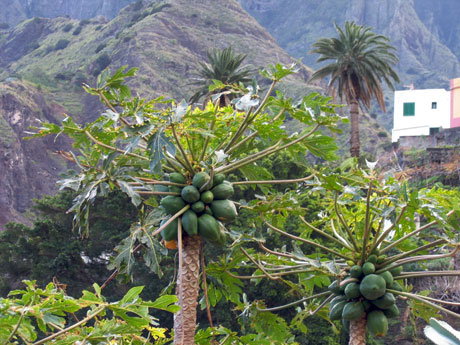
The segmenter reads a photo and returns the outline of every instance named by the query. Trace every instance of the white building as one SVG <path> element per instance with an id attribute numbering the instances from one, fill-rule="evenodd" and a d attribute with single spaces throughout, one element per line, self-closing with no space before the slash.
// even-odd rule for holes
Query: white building
<path id="1" fill-rule="evenodd" d="M 402 136 L 415 136 L 432 135 L 438 132 L 442 129 L 451 128 L 460 126 L 460 78 L 451 80 L 451 90 L 439 89 L 409 90 L 395 91 L 394 98 L 394 114 L 392 136 L 392 141 L 395 142 Z"/>

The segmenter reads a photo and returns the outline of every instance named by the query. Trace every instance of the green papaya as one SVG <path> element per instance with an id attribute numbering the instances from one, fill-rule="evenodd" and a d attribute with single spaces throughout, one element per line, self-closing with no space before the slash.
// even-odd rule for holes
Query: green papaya
<path id="1" fill-rule="evenodd" d="M 234 194 L 234 190 L 232 184 L 223 183 L 218 185 L 211 190 L 214 196 L 215 201 L 216 200 L 222 200 L 227 199 Z"/>
<path id="2" fill-rule="evenodd" d="M 204 213 L 209 215 L 213 216 L 213 212 L 210 207 L 211 206 L 205 206 L 205 208 Z"/>
<path id="3" fill-rule="evenodd" d="M 393 281 L 393 277 L 392 274 L 388 271 L 386 271 L 380 274 L 380 276 L 384 278 L 386 282 L 386 287 L 388 288 L 392 285 Z"/>
<path id="4" fill-rule="evenodd" d="M 367 328 L 369 332 L 376 336 L 385 336 L 388 330 L 388 320 L 387 318 L 382 311 L 378 310 L 375 310 L 370 312 L 367 316 Z"/>
<path id="5" fill-rule="evenodd" d="M 373 254 L 369 255 L 369 256 L 366 261 L 369 262 L 373 263 L 374 265 L 376 264 L 378 260 L 378 256 L 374 254 Z"/>
<path id="6" fill-rule="evenodd" d="M 169 174 L 169 181 L 175 183 L 182 184 L 186 184 L 186 178 L 181 174 L 176 172 L 172 172 L 174 173 Z"/>
<path id="7" fill-rule="evenodd" d="M 219 174 L 214 175 L 213 180 L 213 187 L 214 187 L 224 182 L 225 178 L 225 175 L 223 174 L 217 173 Z"/>
<path id="8" fill-rule="evenodd" d="M 195 174 L 192 180 L 192 182 L 193 186 L 199 190 L 202 186 L 210 180 L 210 176 L 205 172 L 200 172 L 196 174 Z"/>
<path id="9" fill-rule="evenodd" d="M 399 309 L 396 304 L 394 304 L 388 308 L 382 311 L 387 318 L 391 318 L 398 317 L 400 313 Z"/>
<path id="10" fill-rule="evenodd" d="M 183 187 L 173 186 L 168 186 L 168 190 L 169 192 L 181 194 L 182 188 Z"/>
<path id="11" fill-rule="evenodd" d="M 402 286 L 396 281 L 394 281 L 390 287 L 390 289 L 398 291 L 402 291 L 404 290 Z"/>
<path id="12" fill-rule="evenodd" d="M 164 185 L 155 185 L 154 188 L 155 191 L 162 192 L 169 192 L 169 190 L 168 186 Z"/>
<path id="13" fill-rule="evenodd" d="M 201 194 L 201 201 L 207 204 L 209 204 L 214 200 L 214 196 L 212 192 L 210 191 L 206 191 Z"/>
<path id="14" fill-rule="evenodd" d="M 160 204 L 165 210 L 167 214 L 173 215 L 182 209 L 186 205 L 184 201 L 181 197 L 169 195 L 161 199 Z"/>
<path id="15" fill-rule="evenodd" d="M 234 204 L 231 200 L 214 200 L 210 205 L 212 211 L 215 218 L 219 220 L 224 222 L 228 222 L 234 220 L 237 216 L 237 212 L 236 208 Z"/>
<path id="16" fill-rule="evenodd" d="M 347 297 L 343 295 L 338 295 L 340 296 L 336 296 L 330 301 L 329 306 L 329 308 L 332 309 L 334 305 L 338 303 L 339 302 L 346 301 Z"/>
<path id="17" fill-rule="evenodd" d="M 385 294 L 386 284 L 385 280 L 381 276 L 373 274 L 369 274 L 363 278 L 360 284 L 360 291 L 362 296 L 369 300 L 375 300 Z"/>
<path id="18" fill-rule="evenodd" d="M 350 270 L 350 276 L 353 278 L 359 279 L 362 275 L 362 267 L 358 265 L 354 265 Z"/>
<path id="19" fill-rule="evenodd" d="M 395 304 L 395 298 L 393 294 L 387 292 L 381 297 L 377 299 L 372 301 L 372 303 L 380 309 L 387 309 L 391 307 L 391 306 Z"/>
<path id="20" fill-rule="evenodd" d="M 403 270 L 403 266 L 398 266 L 393 268 L 390 270 L 390 274 L 391 273 L 393 277 L 395 277 L 401 274 Z"/>
<path id="21" fill-rule="evenodd" d="M 348 284 L 345 289 L 344 292 L 346 296 L 350 299 L 358 298 L 361 294 L 359 288 L 359 284 L 355 283 L 357 282 L 353 282 L 349 284 Z"/>
<path id="22" fill-rule="evenodd" d="M 191 209 L 196 213 L 200 213 L 204 211 L 205 207 L 205 204 L 201 201 L 197 201 L 191 205 Z"/>
<path id="23" fill-rule="evenodd" d="M 342 318 L 342 322 L 343 328 L 347 334 L 348 332 L 349 334 L 350 328 L 350 321 L 348 320 L 346 320 Z"/>
<path id="24" fill-rule="evenodd" d="M 208 240 L 217 242 L 219 241 L 221 236 L 220 233 L 220 228 L 218 223 L 216 219 L 212 216 L 207 214 L 202 214 L 198 219 L 198 231 L 200 235 L 201 235 Z"/>
<path id="25" fill-rule="evenodd" d="M 161 231 L 162 238 L 166 240 L 166 241 L 170 241 L 175 240 L 178 238 L 178 219 L 176 218 Z M 167 222 L 167 219 L 165 219 L 161 221 L 160 226 L 161 226 Z"/>
<path id="26" fill-rule="evenodd" d="M 349 302 L 345 304 L 342 313 L 342 317 L 343 319 L 352 321 L 361 318 L 364 313 L 364 308 L 363 304 L 359 301 L 355 302 Z"/>
<path id="27" fill-rule="evenodd" d="M 328 287 L 328 290 L 337 295 L 341 295 L 341 290 L 339 285 L 338 280 L 334 280 Z"/>
<path id="28" fill-rule="evenodd" d="M 182 216 L 182 223 L 184 231 L 190 236 L 194 236 L 197 235 L 198 231 L 198 220 L 197 216 L 195 212 L 191 210 L 187 210 Z"/>
<path id="29" fill-rule="evenodd" d="M 187 186 L 183 188 L 181 192 L 181 196 L 183 200 L 189 203 L 194 203 L 200 199 L 200 193 L 198 189 L 196 187 L 192 186 Z"/>
<path id="30" fill-rule="evenodd" d="M 346 301 L 342 301 L 337 303 L 331 308 L 330 309 L 329 316 L 330 320 L 339 320 L 342 316 L 342 314 L 344 307 L 347 303 Z"/>
<path id="31" fill-rule="evenodd" d="M 373 263 L 369 262 L 365 262 L 363 266 L 362 267 L 362 271 L 365 276 L 366 274 L 366 276 L 375 272 L 375 265 Z"/>

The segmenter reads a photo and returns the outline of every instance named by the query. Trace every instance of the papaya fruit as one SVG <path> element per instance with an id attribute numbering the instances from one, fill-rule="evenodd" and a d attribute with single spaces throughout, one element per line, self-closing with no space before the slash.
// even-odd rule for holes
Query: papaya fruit
<path id="1" fill-rule="evenodd" d="M 342 301 L 337 303 L 331 308 L 330 309 L 329 316 L 330 320 L 339 320 L 342 316 L 342 314 L 344 307 L 347 303 L 346 301 Z"/>
<path id="2" fill-rule="evenodd" d="M 373 254 L 369 255 L 369 256 L 366 261 L 369 262 L 373 263 L 374 265 L 376 264 L 378 260 L 378 256 L 374 254 Z"/>
<path id="3" fill-rule="evenodd" d="M 348 332 L 349 334 L 350 328 L 350 321 L 348 320 L 346 320 L 342 318 L 342 322 L 343 328 L 347 334 Z"/>
<path id="4" fill-rule="evenodd" d="M 200 199 L 200 193 L 198 189 L 196 187 L 192 186 L 187 186 L 182 189 L 181 194 L 182 199 L 188 203 L 194 203 Z"/>
<path id="5" fill-rule="evenodd" d="M 195 174 L 192 180 L 192 185 L 199 190 L 202 186 L 210 180 L 210 176 L 205 172 L 200 172 L 196 174 Z"/>
<path id="6" fill-rule="evenodd" d="M 346 286 L 344 292 L 346 296 L 350 299 L 358 298 L 361 294 L 359 288 L 359 284 L 355 283 L 357 282 L 352 282 Z"/>
<path id="7" fill-rule="evenodd" d="M 200 213 L 204 211 L 205 207 L 205 204 L 201 201 L 197 201 L 191 205 L 191 210 L 192 210 L 196 213 Z"/>
<path id="8" fill-rule="evenodd" d="M 375 300 L 385 294 L 386 284 L 385 280 L 381 276 L 373 274 L 369 274 L 363 278 L 360 284 L 360 291 L 362 296 L 369 300 Z"/>
<path id="9" fill-rule="evenodd" d="M 388 330 L 388 320 L 387 318 L 382 311 L 378 310 L 375 310 L 370 312 L 367 316 L 367 328 L 369 332 L 376 336 L 385 336 Z"/>
<path id="10" fill-rule="evenodd" d="M 329 307 L 331 310 L 333 306 L 339 302 L 344 301 L 346 301 L 347 297 L 343 295 L 338 295 L 340 296 L 335 296 L 330 302 Z"/>
<path id="11" fill-rule="evenodd" d="M 328 290 L 337 295 L 339 295 L 341 294 L 341 290 L 339 285 L 338 280 L 334 280 L 328 287 Z"/>
<path id="12" fill-rule="evenodd" d="M 198 220 L 197 216 L 195 212 L 191 210 L 187 210 L 182 216 L 182 223 L 184 231 L 190 236 L 194 236 L 198 234 Z"/>
<path id="13" fill-rule="evenodd" d="M 386 271 L 380 274 L 380 276 L 384 278 L 386 282 L 386 287 L 388 288 L 392 285 L 393 281 L 393 277 L 392 274 L 388 271 Z"/>
<path id="14" fill-rule="evenodd" d="M 215 201 L 216 200 L 222 200 L 227 199 L 234 194 L 234 190 L 232 184 L 223 183 L 218 185 L 211 190 L 214 196 Z"/>
<path id="15" fill-rule="evenodd" d="M 214 196 L 212 192 L 210 191 L 206 191 L 202 193 L 200 199 L 201 197 L 201 201 L 207 204 L 209 204 L 214 200 Z"/>
<path id="16" fill-rule="evenodd" d="M 212 211 L 215 218 L 219 220 L 224 222 L 228 222 L 234 220 L 237 216 L 237 212 L 236 208 L 234 204 L 231 200 L 214 200 L 210 205 Z"/>
<path id="17" fill-rule="evenodd" d="M 343 319 L 352 321 L 361 318 L 364 313 L 364 308 L 363 304 L 359 301 L 355 302 L 349 302 L 345 304 L 342 313 L 342 317 Z"/>
<path id="18" fill-rule="evenodd" d="M 373 308 L 373 306 L 371 302 L 365 299 L 362 302 L 364 309 L 366 313 Z"/>
<path id="19" fill-rule="evenodd" d="M 168 190 L 169 192 L 181 194 L 182 188 L 177 186 L 168 186 Z"/>
<path id="20" fill-rule="evenodd" d="M 366 274 L 366 276 L 375 272 L 375 265 L 371 262 L 367 261 L 367 263 L 366 261 L 362 267 L 362 271 L 365 276 Z"/>
<path id="21" fill-rule="evenodd" d="M 372 301 L 372 304 L 382 310 L 390 308 L 391 306 L 395 304 L 395 298 L 393 294 L 387 292 L 381 297 L 377 299 Z"/>
<path id="22" fill-rule="evenodd" d="M 391 273 L 393 277 L 397 276 L 401 274 L 403 270 L 403 266 L 400 266 L 393 268 L 390 270 L 390 274 Z"/>
<path id="23" fill-rule="evenodd" d="M 165 247 L 165 248 L 173 250 L 177 250 L 178 249 L 177 245 L 177 241 L 175 240 L 168 241 L 164 240 L 163 239 L 163 243 Z"/>
<path id="24" fill-rule="evenodd" d="M 164 185 L 155 185 L 154 188 L 155 191 L 162 192 L 169 192 L 169 190 L 168 186 Z"/>
<path id="25" fill-rule="evenodd" d="M 359 279 L 362 275 L 362 267 L 358 265 L 355 265 L 351 267 L 350 272 L 350 276 L 353 278 Z"/>
<path id="26" fill-rule="evenodd" d="M 165 210 L 167 214 L 173 215 L 183 208 L 186 205 L 184 201 L 181 197 L 169 195 L 161 199 L 160 204 Z"/>
<path id="27" fill-rule="evenodd" d="M 224 182 L 225 178 L 225 175 L 223 174 L 217 173 L 219 174 L 214 175 L 213 180 L 213 186 L 211 187 L 214 187 Z"/>
<path id="28" fill-rule="evenodd" d="M 176 172 L 172 172 L 174 173 L 169 174 L 169 181 L 174 183 L 185 184 L 186 184 L 186 178 L 181 174 Z"/>
<path id="29" fill-rule="evenodd" d="M 384 315 L 388 318 L 398 317 L 400 313 L 399 309 L 396 304 L 394 304 L 388 308 L 384 310 L 383 311 Z"/>
<path id="30" fill-rule="evenodd" d="M 178 236 L 178 219 L 176 218 L 161 231 L 162 236 L 165 241 L 169 241 L 176 240 Z M 161 226 L 167 222 L 167 219 L 165 219 L 161 221 L 160 226 Z"/>
<path id="31" fill-rule="evenodd" d="M 396 281 L 394 281 L 390 287 L 390 289 L 398 291 L 402 291 L 404 290 L 402 286 Z"/>
<path id="32" fill-rule="evenodd" d="M 209 215 L 213 216 L 213 212 L 210 207 L 211 206 L 205 206 L 205 208 L 204 213 Z"/>
<path id="33" fill-rule="evenodd" d="M 207 214 L 202 214 L 198 219 L 198 230 L 199 234 L 203 236 L 205 238 L 211 241 L 215 241 L 216 242 L 220 240 L 220 228 L 218 223 L 216 219 L 212 216 Z"/>

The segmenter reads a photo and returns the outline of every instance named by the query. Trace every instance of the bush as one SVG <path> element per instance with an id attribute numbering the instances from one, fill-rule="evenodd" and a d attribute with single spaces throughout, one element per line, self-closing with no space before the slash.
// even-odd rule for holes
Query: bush
<path id="1" fill-rule="evenodd" d="M 95 53 L 98 53 L 106 47 L 107 45 L 106 43 L 103 43 L 99 44 L 95 50 Z"/>
<path id="2" fill-rule="evenodd" d="M 55 50 L 60 50 L 65 49 L 68 45 L 70 41 L 66 39 L 60 39 L 56 44 L 55 46 Z"/>
<path id="3" fill-rule="evenodd" d="M 89 19 L 85 19 L 79 22 L 81 23 L 78 25 L 83 26 L 84 26 L 90 23 L 90 20 Z"/>
<path id="4" fill-rule="evenodd" d="M 377 134 L 378 137 L 383 138 L 387 137 L 388 136 L 387 132 L 383 131 L 379 131 Z"/>
<path id="5" fill-rule="evenodd" d="M 69 23 L 68 24 L 64 26 L 62 30 L 65 32 L 69 32 L 73 27 L 73 24 Z"/>
<path id="6" fill-rule="evenodd" d="M 96 76 L 111 63 L 111 59 L 107 53 L 105 53 L 101 55 L 95 60 L 96 68 L 93 72 L 93 75 Z"/>
<path id="7" fill-rule="evenodd" d="M 78 26 L 73 32 L 72 34 L 75 35 L 79 35 L 82 30 L 82 26 Z"/>

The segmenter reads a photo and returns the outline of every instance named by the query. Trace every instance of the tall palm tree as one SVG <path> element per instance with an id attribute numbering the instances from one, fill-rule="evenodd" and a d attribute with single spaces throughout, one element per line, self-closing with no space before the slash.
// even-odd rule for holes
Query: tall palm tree
<path id="1" fill-rule="evenodd" d="M 200 86 L 190 99 L 190 103 L 195 103 L 202 97 L 208 97 L 213 94 L 225 91 L 230 89 L 230 87 L 213 92 L 209 92 L 209 86 L 213 84 L 213 80 L 219 81 L 226 85 L 232 85 L 241 82 L 245 83 L 251 80 L 250 76 L 254 71 L 248 66 L 241 66 L 247 55 L 242 54 L 236 54 L 230 46 L 221 50 L 214 48 L 206 53 L 210 64 L 200 62 L 201 69 L 198 73 L 200 77 L 192 83 Z M 225 94 L 220 97 L 220 105 L 228 105 L 231 99 L 231 96 Z"/>
<path id="2" fill-rule="evenodd" d="M 397 49 L 390 44 L 386 36 L 375 34 L 370 28 L 346 21 L 343 31 L 338 25 L 334 24 L 338 34 L 339 38 L 320 38 L 313 44 L 313 48 L 310 53 L 321 54 L 316 62 L 331 61 L 330 63 L 322 67 L 313 74 L 310 80 L 330 77 L 328 92 L 333 95 L 337 94 L 342 101 L 344 97 L 349 107 L 351 126 L 350 152 L 352 156 L 359 157 L 360 150 L 358 117 L 360 104 L 368 110 L 372 99 L 375 97 L 381 109 L 385 112 L 385 104 L 382 87 L 383 81 L 394 91 L 393 82 L 399 82 L 399 77 L 391 67 L 399 62 L 397 57 L 393 52 Z"/>

